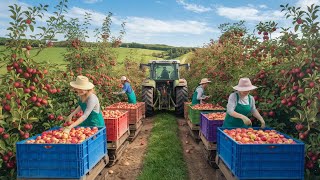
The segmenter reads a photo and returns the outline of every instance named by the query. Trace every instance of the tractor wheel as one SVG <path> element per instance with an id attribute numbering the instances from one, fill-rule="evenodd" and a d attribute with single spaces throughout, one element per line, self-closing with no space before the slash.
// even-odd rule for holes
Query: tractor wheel
<path id="1" fill-rule="evenodd" d="M 175 101 L 177 108 L 176 106 L 175 111 L 176 115 L 182 117 L 184 114 L 184 102 L 187 102 L 188 100 L 188 90 L 186 86 L 182 87 L 176 87 L 176 101 Z"/>
<path id="2" fill-rule="evenodd" d="M 142 92 L 142 101 L 145 102 L 146 108 L 146 116 L 149 117 L 153 115 L 154 114 L 153 101 L 153 88 L 151 87 L 143 87 Z"/>

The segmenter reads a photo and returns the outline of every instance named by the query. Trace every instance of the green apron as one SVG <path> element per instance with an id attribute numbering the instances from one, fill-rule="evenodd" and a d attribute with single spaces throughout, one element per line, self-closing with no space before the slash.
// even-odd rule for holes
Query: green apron
<path id="1" fill-rule="evenodd" d="M 105 125 L 101 110 L 100 109 L 100 113 L 96 113 L 95 111 L 92 111 L 88 117 L 87 118 L 87 119 L 82 122 L 79 126 L 89 126 L 104 127 Z M 79 103 L 78 103 L 81 108 L 83 112 L 85 112 L 87 105 L 87 104 L 83 102 L 80 100 L 79 99 Z"/>
<path id="2" fill-rule="evenodd" d="M 197 89 L 199 88 L 203 88 L 199 86 L 195 89 L 195 90 L 192 97 L 192 106 L 198 104 L 200 104 L 200 100 L 197 99 L 198 94 Z"/>
<path id="3" fill-rule="evenodd" d="M 235 118 L 230 115 L 227 113 L 222 127 L 236 127 L 243 128 L 248 127 L 248 126 L 244 124 L 243 120 L 239 118 Z M 236 112 L 245 116 L 249 116 L 248 115 L 251 111 L 251 97 L 252 96 L 248 95 L 249 105 L 244 105 L 239 103 L 239 97 L 238 93 L 236 93 L 237 97 L 237 103 L 235 108 L 235 112 Z"/>
<path id="4" fill-rule="evenodd" d="M 128 103 L 131 104 L 136 104 L 136 96 L 133 90 L 132 91 L 131 93 L 126 93 L 128 98 Z"/>

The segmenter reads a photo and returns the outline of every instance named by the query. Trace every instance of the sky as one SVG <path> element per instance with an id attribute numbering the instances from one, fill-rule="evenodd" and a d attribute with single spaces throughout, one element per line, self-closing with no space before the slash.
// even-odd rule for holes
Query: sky
<path id="1" fill-rule="evenodd" d="M 126 22 L 126 33 L 122 42 L 132 42 L 150 44 L 163 44 L 175 46 L 194 47 L 200 47 L 207 43 L 212 39 L 216 40 L 221 33 L 218 28 L 221 23 L 234 23 L 244 19 L 247 28 L 252 32 L 257 24 L 261 21 L 274 21 L 278 23 L 280 27 L 292 27 L 291 20 L 285 19 L 284 14 L 281 10 L 280 5 L 289 3 L 289 5 L 298 6 L 305 9 L 312 4 L 320 5 L 320 0 L 69 0 L 68 5 L 68 13 L 64 15 L 68 18 L 78 18 L 82 22 L 85 12 L 92 13 L 92 20 L 89 29 L 89 37 L 86 41 L 95 41 L 93 30 L 98 27 L 101 27 L 104 18 L 109 12 L 113 13 L 112 20 L 112 34 L 117 36 L 122 22 Z M 24 8 L 40 4 L 48 4 L 49 8 L 53 8 L 59 0 L 0 0 L 0 37 L 5 37 L 10 20 L 10 14 L 8 6 L 16 3 Z M 279 36 L 280 32 L 275 32 L 273 37 Z M 63 36 L 58 36 L 59 41 L 63 39 Z"/>

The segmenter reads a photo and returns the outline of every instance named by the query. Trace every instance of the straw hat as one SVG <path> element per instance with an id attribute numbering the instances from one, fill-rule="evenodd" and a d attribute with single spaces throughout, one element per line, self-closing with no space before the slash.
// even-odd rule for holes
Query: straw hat
<path id="1" fill-rule="evenodd" d="M 121 76 L 121 80 L 124 81 L 128 79 L 124 76 Z"/>
<path id="2" fill-rule="evenodd" d="M 90 81 L 89 83 L 89 79 L 85 76 L 77 76 L 76 81 L 74 81 L 70 82 L 70 85 L 75 88 L 83 90 L 89 90 L 94 88 L 94 86 Z"/>
<path id="3" fill-rule="evenodd" d="M 235 90 L 242 91 L 248 91 L 258 88 L 255 86 L 253 86 L 249 78 L 240 78 L 238 85 L 233 87 Z"/>
<path id="4" fill-rule="evenodd" d="M 208 78 L 204 78 L 200 80 L 202 81 L 198 84 L 203 84 L 211 82 L 211 81 L 208 80 Z"/>

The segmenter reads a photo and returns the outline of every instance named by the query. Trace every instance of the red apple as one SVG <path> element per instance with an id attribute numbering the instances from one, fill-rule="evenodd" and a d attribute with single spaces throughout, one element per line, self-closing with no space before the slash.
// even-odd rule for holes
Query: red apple
<path id="1" fill-rule="evenodd" d="M 314 82 L 310 82 L 309 85 L 310 88 L 312 88 L 316 85 L 315 84 Z"/>
<path id="2" fill-rule="evenodd" d="M 5 134 L 2 135 L 3 139 L 7 139 L 11 136 L 10 135 L 5 133 Z"/>
<path id="3" fill-rule="evenodd" d="M 26 24 L 29 24 L 27 25 L 31 24 L 31 20 L 30 19 L 27 19 L 25 20 Z"/>

